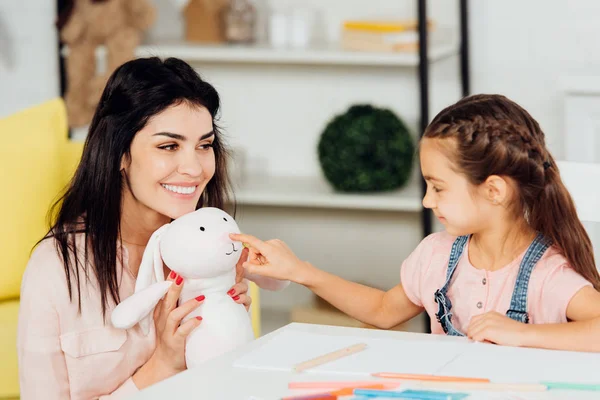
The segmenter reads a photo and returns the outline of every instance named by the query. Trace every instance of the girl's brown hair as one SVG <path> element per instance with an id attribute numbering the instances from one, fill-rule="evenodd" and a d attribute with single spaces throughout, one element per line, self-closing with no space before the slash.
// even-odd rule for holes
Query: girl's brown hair
<path id="1" fill-rule="evenodd" d="M 456 152 L 452 158 L 459 170 L 475 185 L 481 184 L 491 175 L 506 176 L 515 181 L 519 196 L 518 212 L 524 215 L 530 226 L 550 239 L 576 271 L 600 290 L 600 276 L 596 268 L 591 241 L 578 217 L 574 203 L 568 191 L 562 182 L 558 169 L 552 156 L 546 147 L 544 134 L 536 120 L 524 109 L 504 96 L 481 94 L 467 97 L 441 111 L 425 130 L 424 137 L 441 139 L 450 138 L 456 139 Z"/>

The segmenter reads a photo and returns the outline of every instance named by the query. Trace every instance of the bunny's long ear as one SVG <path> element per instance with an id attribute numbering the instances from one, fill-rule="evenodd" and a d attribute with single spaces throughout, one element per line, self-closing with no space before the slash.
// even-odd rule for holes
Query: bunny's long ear
<path id="1" fill-rule="evenodd" d="M 168 228 L 170 224 L 165 224 L 154 232 L 150 238 L 144 251 L 137 277 L 135 287 L 135 294 L 147 288 L 155 283 L 164 281 L 163 263 L 160 251 L 160 238 Z"/>
<path id="2" fill-rule="evenodd" d="M 170 224 L 165 224 L 154 232 L 150 238 L 144 252 L 136 280 L 135 291 L 136 294 L 143 291 L 156 283 L 164 281 L 164 276 L 163 263 L 160 250 L 160 238 L 168 228 Z M 147 312 L 139 322 L 144 334 L 147 335 L 150 329 L 153 313 Z M 151 301 L 151 312 L 167 290 L 170 285 L 168 285 L 160 297 L 156 298 L 152 296 L 148 296 L 147 301 Z"/>
<path id="3" fill-rule="evenodd" d="M 111 315 L 111 321 L 114 327 L 123 329 L 127 329 L 139 322 L 144 334 L 147 335 L 149 332 L 153 316 L 152 310 L 168 290 L 172 282 L 166 282 L 164 278 L 163 265 L 160 250 L 160 237 L 165 232 L 169 225 L 167 223 L 153 233 L 145 249 L 137 276 L 134 294 L 119 304 L 113 311 Z"/>
<path id="4" fill-rule="evenodd" d="M 129 329 L 139 322 L 145 336 L 149 333 L 151 320 L 149 318 L 153 317 L 153 310 L 158 302 L 165 294 L 173 282 L 171 281 L 164 281 L 156 283 L 145 289 L 132 295 L 119 304 L 111 313 L 111 321 L 113 326 L 120 329 Z"/>

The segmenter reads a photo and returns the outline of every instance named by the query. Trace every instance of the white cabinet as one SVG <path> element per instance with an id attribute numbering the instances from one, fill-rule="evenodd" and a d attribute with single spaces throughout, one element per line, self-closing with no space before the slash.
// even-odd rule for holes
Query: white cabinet
<path id="1" fill-rule="evenodd" d="M 600 163 L 600 76 L 578 76 L 565 79 L 563 85 L 565 98 L 564 103 L 564 127 L 565 151 L 564 158 L 568 161 L 591 163 Z M 592 241 L 597 266 L 600 266 L 600 223 L 583 221 Z M 590 185 L 600 185 L 600 182 L 589 182 Z"/>
<path id="2" fill-rule="evenodd" d="M 600 162 L 600 78 L 577 77 L 567 79 L 565 85 L 565 158 L 570 161 L 589 162 Z"/>

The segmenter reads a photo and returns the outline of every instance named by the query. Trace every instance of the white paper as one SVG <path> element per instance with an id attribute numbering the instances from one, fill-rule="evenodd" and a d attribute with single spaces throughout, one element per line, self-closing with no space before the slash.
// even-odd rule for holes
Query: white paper
<path id="1" fill-rule="evenodd" d="M 445 375 L 488 378 L 495 382 L 506 383 L 537 383 L 546 381 L 557 382 L 600 384 L 600 353 L 593 353 L 573 352 L 511 347 L 480 343 L 471 343 L 465 353 L 441 369 L 440 374 Z"/>
<path id="2" fill-rule="evenodd" d="M 291 331 L 283 331 L 261 347 L 240 358 L 234 363 L 234 367 L 289 371 L 297 364 L 358 343 L 367 343 L 367 348 L 359 352 L 305 371 L 307 373 L 336 373 L 366 375 L 379 372 L 411 373 L 420 374 L 434 374 L 464 351 L 468 343 L 461 344 L 455 342 L 449 343 L 424 340 L 401 340 L 315 334 Z"/>

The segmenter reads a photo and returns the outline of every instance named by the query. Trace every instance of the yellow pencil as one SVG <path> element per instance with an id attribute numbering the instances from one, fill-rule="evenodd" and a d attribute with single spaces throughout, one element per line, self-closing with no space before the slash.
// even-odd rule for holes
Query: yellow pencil
<path id="1" fill-rule="evenodd" d="M 366 343 L 360 343 L 317 357 L 309 360 L 298 364 L 294 366 L 294 371 L 299 372 L 303 371 L 307 369 L 315 367 L 338 359 L 358 352 L 363 350 L 367 347 Z"/>
<path id="2" fill-rule="evenodd" d="M 488 383 L 491 381 L 486 378 L 475 378 L 447 376 L 429 375 L 417 374 L 403 373 L 383 372 L 378 373 L 373 373 L 372 376 L 382 378 L 389 378 L 399 380 L 412 380 L 425 381 L 448 382 L 469 382 Z"/>

